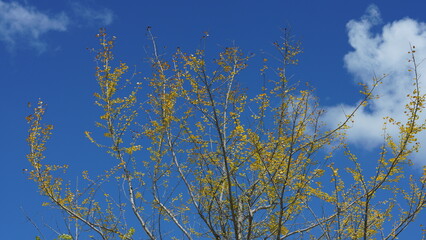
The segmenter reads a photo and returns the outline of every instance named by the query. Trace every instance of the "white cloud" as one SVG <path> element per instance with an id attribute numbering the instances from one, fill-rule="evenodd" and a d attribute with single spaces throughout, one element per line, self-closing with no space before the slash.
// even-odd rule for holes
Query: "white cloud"
<path id="1" fill-rule="evenodd" d="M 416 58 L 419 62 L 426 58 L 426 24 L 409 18 L 405 18 L 382 26 L 379 9 L 372 4 L 360 20 L 351 20 L 347 25 L 349 41 L 354 50 L 345 55 L 344 60 L 347 70 L 359 81 L 370 86 L 372 85 L 372 79 L 375 75 L 380 76 L 384 74 L 388 74 L 375 93 L 380 95 L 380 99 L 374 101 L 366 108 L 360 109 L 355 116 L 353 126 L 348 132 L 348 141 L 369 148 L 376 147 L 383 142 L 383 116 L 389 116 L 399 121 L 405 121 L 404 107 L 407 102 L 406 95 L 412 91 L 413 75 L 407 70 L 412 66 L 407 60 L 411 57 L 407 53 L 410 49 L 410 44 L 416 47 Z M 353 111 L 355 104 L 329 107 L 325 120 L 329 123 L 336 125 L 343 120 L 345 115 Z M 420 156 L 426 157 L 426 137 L 424 133 L 419 140 L 424 143 L 416 161 L 420 161 Z M 396 137 L 397 128 L 391 128 L 386 131 Z M 421 79 L 421 88 L 426 92 L 426 79 Z M 374 26 L 383 28 L 377 34 L 371 30 Z M 421 119 L 425 119 L 426 115 L 424 113 Z M 421 66 L 418 71 L 422 72 L 423 68 Z"/>
<path id="2" fill-rule="evenodd" d="M 46 33 L 54 31 L 67 31 L 71 21 L 69 17 L 64 12 L 57 14 L 52 14 L 44 13 L 32 6 L 21 4 L 16 1 L 7 2 L 0 0 L 0 41 L 10 50 L 23 46 L 25 47 L 30 46 L 35 48 L 41 52 L 46 48 L 46 44 L 42 38 Z M 75 24 L 84 20 L 84 26 L 96 24 L 103 26 L 109 25 L 113 22 L 114 16 L 113 12 L 106 8 L 101 8 L 93 9 L 74 2 L 71 6 L 74 15 L 71 20 Z"/>
<path id="3" fill-rule="evenodd" d="M 72 8 L 76 16 L 87 24 L 87 23 L 92 24 L 99 24 L 103 26 L 107 26 L 113 22 L 114 16 L 113 12 L 109 9 L 105 8 L 100 8 L 94 9 L 87 6 L 84 6 L 81 4 L 75 2 L 73 3 L 72 4 Z"/>
<path id="4" fill-rule="evenodd" d="M 10 48 L 14 48 L 18 44 L 28 44 L 37 48 L 40 52 L 45 48 L 45 44 L 41 39 L 42 35 L 50 31 L 66 31 L 69 21 L 66 15 L 62 13 L 54 16 L 50 16 L 37 10 L 34 7 L 22 5 L 16 2 L 4 2 L 0 0 L 0 40 Z"/>

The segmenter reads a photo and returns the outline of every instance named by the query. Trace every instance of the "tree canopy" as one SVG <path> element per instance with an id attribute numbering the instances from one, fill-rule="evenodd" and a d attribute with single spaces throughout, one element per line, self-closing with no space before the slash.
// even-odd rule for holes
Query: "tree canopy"
<path id="1" fill-rule="evenodd" d="M 426 167 L 421 177 L 409 175 L 410 157 L 421 146 L 415 137 L 425 129 L 425 123 L 418 116 L 424 108 L 425 96 L 419 88 L 419 78 L 413 45 L 410 55 L 413 88 L 412 93 L 407 96 L 406 122 L 398 122 L 389 117 L 385 118 L 383 143 L 374 159 L 359 159 L 345 139 L 345 131 L 352 123 L 356 111 L 375 99 L 374 90 L 384 78 L 372 78 L 372 88 L 364 87 L 362 100 L 353 113 L 346 113 L 346 119 L 338 126 L 331 128 L 320 119 L 324 113 L 310 86 L 291 81 L 287 73 L 288 66 L 297 64 L 297 56 L 301 51 L 300 46 L 287 35 L 274 44 L 278 52 L 278 68 L 267 58 L 259 71 L 261 78 L 256 95 L 249 94 L 240 86 L 238 76 L 247 67 L 251 55 L 247 55 L 237 47 L 227 47 L 214 59 L 209 59 L 202 48 L 189 55 L 179 48 L 171 57 L 159 53 L 155 39 L 148 28 L 148 35 L 153 45 L 150 60 L 152 74 L 141 79 L 137 73 L 129 72 L 128 64 L 116 60 L 113 51 L 115 40 L 103 30 L 97 35 L 101 46 L 96 52 L 97 65 L 95 74 L 99 89 L 95 94 L 95 103 L 103 112 L 96 123 L 97 129 L 85 132 L 88 139 L 114 159 L 114 166 L 100 166 L 104 174 L 94 175 L 87 171 L 81 173 L 86 185 L 65 180 L 67 166 L 45 159 L 44 152 L 54 126 L 44 123 L 45 104 L 41 100 L 27 119 L 30 125 L 28 141 L 30 152 L 27 157 L 32 167 L 28 175 L 38 186 L 41 195 L 47 197 L 44 205 L 54 207 L 65 213 L 69 230 L 58 237 L 65 239 L 180 239 L 395 239 L 416 217 L 426 205 Z M 388 126 L 398 127 L 399 135 L 394 137 L 385 132 Z"/>

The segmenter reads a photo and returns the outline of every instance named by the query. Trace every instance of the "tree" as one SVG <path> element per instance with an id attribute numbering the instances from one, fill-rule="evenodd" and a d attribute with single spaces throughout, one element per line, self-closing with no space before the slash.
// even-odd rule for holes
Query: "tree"
<path id="1" fill-rule="evenodd" d="M 374 169 L 364 169 L 365 161 L 359 160 L 345 141 L 345 131 L 357 110 L 347 115 L 346 120 L 330 131 L 320 120 L 323 113 L 310 87 L 301 87 L 289 81 L 286 74 L 287 66 L 298 63 L 296 57 L 302 50 L 286 35 L 282 42 L 274 44 L 280 54 L 280 66 L 276 68 L 266 64 L 260 71 L 263 77 L 268 70 L 276 73 L 275 80 L 266 81 L 256 96 L 251 97 L 238 86 L 237 75 L 246 68 L 249 58 L 236 47 L 225 48 L 210 66 L 203 49 L 189 55 L 178 49 L 169 61 L 158 53 L 154 37 L 148 28 L 148 34 L 153 43 L 152 76 L 147 78 L 149 93 L 146 100 L 139 100 L 143 84 L 124 78 L 129 68 L 124 62 L 115 62 L 113 54 L 114 38 L 109 38 L 103 29 L 97 36 L 101 42 L 97 54 L 96 77 L 100 91 L 95 93 L 96 103 L 104 113 L 96 124 L 102 131 L 104 139 L 97 133 L 85 132 L 88 139 L 115 159 L 115 166 L 105 170 L 105 174 L 93 178 L 86 170 L 82 174 L 88 185 L 83 189 L 73 191 L 57 172 L 68 167 L 48 163 L 43 154 L 53 127 L 42 122 L 46 104 L 40 101 L 32 114 L 26 118 L 30 124 L 28 142 L 31 150 L 27 157 L 32 167 L 29 177 L 37 183 L 41 195 L 46 196 L 46 205 L 58 208 L 68 216 L 67 220 L 75 224 L 76 231 L 65 236 L 75 239 L 87 232 L 95 239 L 237 239 L 395 239 L 426 205 L 426 167 L 422 177 L 407 176 L 406 170 L 411 164 L 409 157 L 420 148 L 416 137 L 426 126 L 418 117 L 424 107 L 425 97 L 419 90 L 417 64 L 412 49 L 411 56 L 414 88 L 406 108 L 407 122 L 397 122 L 387 117 L 385 126 L 393 125 L 399 128 L 399 136 L 390 136 L 384 131 L 384 142 L 378 153 Z M 372 88 L 363 90 L 364 98 L 356 109 L 363 107 L 374 98 L 373 92 L 383 79 L 373 79 Z M 105 186 L 112 183 L 121 186 L 119 191 Z M 346 157 L 334 157 L 342 151 Z M 345 164 L 346 168 L 341 170 L 336 166 Z"/>

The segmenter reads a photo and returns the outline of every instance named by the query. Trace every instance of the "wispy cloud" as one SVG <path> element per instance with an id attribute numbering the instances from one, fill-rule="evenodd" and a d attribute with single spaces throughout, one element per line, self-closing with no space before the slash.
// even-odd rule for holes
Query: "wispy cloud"
<path id="1" fill-rule="evenodd" d="M 97 24 L 102 26 L 106 26 L 111 24 L 114 20 L 114 16 L 113 12 L 109 9 L 105 8 L 99 8 L 95 9 L 88 6 L 83 5 L 79 3 L 74 2 L 73 4 L 72 2 L 72 8 L 74 13 L 77 17 L 79 19 L 83 21 L 87 24 L 87 23 L 96 25 Z"/>
<path id="2" fill-rule="evenodd" d="M 71 23 L 75 25 L 84 21 L 84 26 L 91 25 L 100 25 L 98 27 L 106 26 L 112 23 L 114 19 L 114 14 L 110 9 L 104 8 L 92 8 L 75 2 L 71 4 L 71 10 L 67 11 L 68 15 L 64 12 L 56 14 L 45 13 L 32 6 L 26 4 L 22 4 L 16 1 L 7 2 L 0 0 L 0 42 L 10 50 L 22 47 L 32 47 L 41 52 L 48 46 L 42 36 L 49 32 L 59 31 L 60 32 L 67 31 Z"/>
<path id="3" fill-rule="evenodd" d="M 69 23 L 68 17 L 63 13 L 55 15 L 50 15 L 39 11 L 33 7 L 21 4 L 17 2 L 4 2 L 0 0 L 0 41 L 10 49 L 15 48 L 17 44 L 28 44 L 37 48 L 40 52 L 45 48 L 45 44 L 41 39 L 42 36 L 48 32 L 53 31 L 66 31 Z"/>
<path id="4" fill-rule="evenodd" d="M 349 41 L 354 50 L 345 55 L 344 60 L 346 68 L 358 81 L 371 86 L 373 77 L 388 74 L 375 93 L 381 95 L 379 99 L 374 101 L 367 107 L 357 112 L 354 125 L 348 132 L 348 141 L 369 148 L 376 147 L 383 142 L 383 130 L 384 116 L 389 116 L 398 121 L 405 121 L 404 107 L 407 102 L 407 94 L 412 91 L 413 75 L 408 70 L 411 66 L 408 60 L 411 56 L 407 53 L 410 49 L 410 44 L 416 47 L 416 57 L 418 61 L 426 59 L 426 24 L 407 18 L 382 25 L 379 9 L 375 5 L 371 5 L 367 10 L 364 16 L 357 20 L 351 20 L 347 25 Z M 326 121 L 332 124 L 337 124 L 343 120 L 345 115 L 351 112 L 355 106 L 355 105 L 342 105 L 329 107 Z M 423 147 L 419 154 L 426 158 L 426 136 L 420 136 Z M 398 131 L 396 128 L 389 128 L 386 132 L 396 137 Z M 421 88 L 426 92 L 426 78 L 421 83 Z M 371 28 L 382 26 L 381 31 L 374 33 Z M 424 71 L 421 66 L 419 72 Z M 422 120 L 426 117 L 423 113 Z"/>

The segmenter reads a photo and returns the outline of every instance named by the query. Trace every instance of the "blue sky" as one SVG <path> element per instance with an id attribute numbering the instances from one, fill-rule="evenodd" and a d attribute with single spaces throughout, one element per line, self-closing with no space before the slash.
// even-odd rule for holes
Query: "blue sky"
<path id="1" fill-rule="evenodd" d="M 36 102 L 39 97 L 48 103 L 47 121 L 55 125 L 54 135 L 49 145 L 48 157 L 77 166 L 71 172 L 102 163 L 101 152 L 84 137 L 84 131 L 93 129 L 99 111 L 93 103 L 96 84 L 94 77 L 94 56 L 86 48 L 98 47 L 95 35 L 100 27 L 106 27 L 110 34 L 117 36 L 117 55 L 131 66 L 138 65 L 138 71 L 144 72 L 146 54 L 145 49 L 148 43 L 145 28 L 150 25 L 161 46 L 168 46 L 162 51 L 171 54 L 177 46 L 189 52 L 198 47 L 204 31 L 209 31 L 208 43 L 212 48 L 236 44 L 246 51 L 261 56 L 262 52 L 273 52 L 272 42 L 280 38 L 280 27 L 290 26 L 295 37 L 301 41 L 304 53 L 300 57 L 300 64 L 293 70 L 294 78 L 302 82 L 309 81 L 315 88 L 322 105 L 329 113 L 325 119 L 329 124 L 338 124 L 343 111 L 348 112 L 360 100 L 356 80 L 369 84 L 373 75 L 390 74 L 378 93 L 384 96 L 367 111 L 361 111 L 355 120 L 360 123 L 349 132 L 349 141 L 362 149 L 371 150 L 381 142 L 382 116 L 391 115 L 400 120 L 407 87 L 407 53 L 410 43 L 416 46 L 419 60 L 426 59 L 426 2 L 409 0 L 403 2 L 394 0 L 382 1 L 310 1 L 306 0 L 228 1 L 223 0 L 209 1 L 115 1 L 109 0 L 65 1 L 38 0 L 12 1 L 0 0 L 0 107 L 2 114 L 0 121 L 1 135 L 0 139 L 1 161 L 0 175 L 2 189 L 0 227 L 0 239 L 33 239 L 37 232 L 24 216 L 29 216 L 39 223 L 52 220 L 53 212 L 41 207 L 42 198 L 38 196 L 35 185 L 27 180 L 21 169 L 29 167 L 25 157 L 28 149 L 26 145 L 27 129 L 25 118 L 30 112 L 26 103 Z M 242 81 L 243 86 L 252 87 L 256 85 L 257 78 L 247 73 Z M 416 167 L 425 164 L 426 150 L 421 150 L 415 157 Z M 408 230 L 410 234 L 419 234 L 419 220 Z M 426 141 L 426 136 L 419 137 Z"/>

